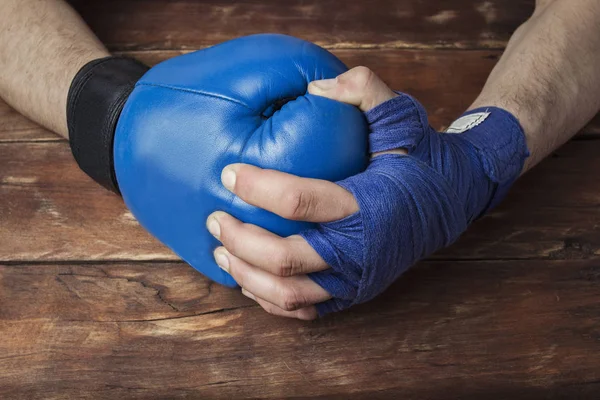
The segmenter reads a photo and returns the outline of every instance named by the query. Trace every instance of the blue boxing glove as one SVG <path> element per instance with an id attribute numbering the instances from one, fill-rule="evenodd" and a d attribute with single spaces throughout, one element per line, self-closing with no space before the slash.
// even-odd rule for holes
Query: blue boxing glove
<path id="1" fill-rule="evenodd" d="M 359 211 L 341 220 L 321 224 L 318 229 L 300 233 L 332 269 L 310 274 L 311 278 L 334 297 L 330 300 L 317 305 L 320 314 L 336 311 L 367 301 L 379 294 L 407 269 L 421 259 L 454 242 L 471 222 L 499 203 L 521 171 L 528 153 L 522 128 L 514 116 L 503 109 L 492 107 L 476 109 L 466 113 L 452 124 L 446 133 L 439 133 L 429 126 L 425 110 L 415 99 L 405 94 L 401 94 L 365 113 L 370 126 L 370 146 L 372 153 L 401 148 L 407 149 L 408 155 L 386 154 L 375 157 L 365 172 L 337 182 L 354 196 L 359 206 Z"/>
<path id="2" fill-rule="evenodd" d="M 311 80 L 333 77 L 348 69 L 334 55 L 312 43 L 284 35 L 265 34 L 239 38 L 213 47 L 170 59 L 150 69 L 135 85 L 125 104 L 117 125 L 114 140 L 114 166 L 117 182 L 126 204 L 139 223 L 197 270 L 221 284 L 235 287 L 236 281 L 214 263 L 212 252 L 218 243 L 205 229 L 205 220 L 216 208 L 282 235 L 290 235 L 313 226 L 306 222 L 290 221 L 241 201 L 222 186 L 219 179 L 221 169 L 229 163 L 242 162 L 280 170 L 307 177 L 336 180 L 361 172 L 368 162 L 367 143 L 368 128 L 362 114 L 356 107 L 305 93 Z"/>

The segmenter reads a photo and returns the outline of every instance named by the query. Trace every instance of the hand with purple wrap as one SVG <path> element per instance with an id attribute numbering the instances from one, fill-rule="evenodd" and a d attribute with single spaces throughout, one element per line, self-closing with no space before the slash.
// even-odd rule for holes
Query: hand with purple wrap
<path id="1" fill-rule="evenodd" d="M 409 95 L 392 92 L 382 81 L 366 68 L 356 68 L 334 79 L 313 83 L 308 87 L 311 93 L 356 105 L 364 112 L 370 128 L 370 150 L 374 156 L 365 172 L 335 183 L 301 178 L 278 172 L 240 164 L 230 165 L 223 170 L 222 183 L 243 200 L 287 218 L 317 222 L 318 227 L 283 239 L 257 226 L 245 224 L 222 212 L 212 213 L 207 222 L 208 229 L 224 244 L 215 251 L 216 262 L 232 275 L 246 294 L 271 313 L 306 319 L 347 308 L 374 298 L 417 261 L 450 244 L 458 238 L 471 222 L 499 202 L 520 173 L 528 153 L 522 128 L 514 116 L 501 108 L 486 107 L 469 111 L 451 125 L 447 133 L 439 133 L 429 126 L 425 109 Z"/>

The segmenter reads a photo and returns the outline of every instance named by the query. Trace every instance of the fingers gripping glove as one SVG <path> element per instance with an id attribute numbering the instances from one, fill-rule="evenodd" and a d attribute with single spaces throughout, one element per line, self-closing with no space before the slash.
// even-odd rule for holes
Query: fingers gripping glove
<path id="1" fill-rule="evenodd" d="M 307 94 L 308 83 L 313 80 L 332 78 L 346 71 L 345 65 L 329 52 L 311 43 L 290 36 L 266 34 L 244 37 L 165 61 L 134 80 L 123 100 L 124 106 L 109 113 L 112 130 L 101 143 L 110 143 L 103 159 L 114 160 L 115 187 L 119 188 L 126 204 L 141 225 L 199 271 L 223 285 L 236 286 L 234 279 L 216 265 L 212 253 L 219 243 L 206 229 L 205 220 L 212 211 L 222 210 L 240 219 L 285 236 L 310 228 L 313 224 L 286 220 L 266 211 L 246 204 L 223 187 L 220 180 L 221 170 L 228 164 L 241 162 L 283 171 L 301 176 L 336 181 L 363 171 L 368 163 L 368 128 L 363 114 L 355 107 L 321 97 Z M 105 113 L 89 119 L 91 128 L 107 118 Z M 88 148 L 102 152 L 108 147 L 92 143 Z M 85 137 L 87 131 L 83 125 L 73 135 Z M 89 112 L 74 102 L 80 113 Z"/>
<path id="2" fill-rule="evenodd" d="M 496 205 L 504 196 L 521 171 L 528 153 L 522 128 L 514 116 L 503 109 L 492 107 L 469 111 L 451 125 L 445 134 L 437 132 L 428 125 L 427 116 L 422 106 L 410 96 L 402 94 L 365 113 L 371 129 L 370 146 L 372 153 L 401 148 L 407 149 L 409 155 L 387 154 L 375 156 L 365 172 L 337 182 L 354 195 L 359 206 L 359 212 L 340 220 L 323 224 L 316 229 L 300 233 L 330 266 L 329 270 L 310 274 L 311 278 L 330 293 L 334 298 L 316 306 L 320 314 L 337 311 L 371 299 L 380 293 L 414 263 L 455 241 L 472 221 Z"/>

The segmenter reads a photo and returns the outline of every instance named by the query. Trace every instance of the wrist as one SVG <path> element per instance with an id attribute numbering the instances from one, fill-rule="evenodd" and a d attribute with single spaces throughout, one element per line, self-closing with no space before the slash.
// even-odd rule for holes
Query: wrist
<path id="1" fill-rule="evenodd" d="M 522 129 L 530 155 L 526 160 L 522 172 L 524 173 L 540 161 L 548 152 L 544 150 L 550 146 L 546 141 L 547 135 L 550 129 L 554 129 L 562 123 L 565 117 L 558 112 L 550 110 L 545 102 L 539 101 L 534 104 L 521 102 L 507 94 L 501 95 L 492 95 L 488 94 L 489 90 L 485 90 L 473 103 L 465 112 L 470 112 L 477 108 L 490 107 L 496 107 L 504 110 L 513 115 L 518 121 Z M 501 93 L 500 88 L 495 93 Z M 550 112 L 552 117 L 548 118 Z"/>
<path id="2" fill-rule="evenodd" d="M 481 188 L 482 197 L 472 206 L 477 206 L 473 218 L 479 217 L 496 206 L 505 196 L 509 189 L 522 172 L 525 161 L 529 155 L 525 135 L 519 120 L 511 113 L 505 109 L 493 106 L 473 108 L 451 124 L 446 133 L 451 134 L 460 134 L 461 139 L 469 143 L 471 150 L 469 159 L 477 164 L 474 174 L 487 182 L 473 183 Z M 483 186 L 488 186 L 490 190 L 484 191 Z"/>

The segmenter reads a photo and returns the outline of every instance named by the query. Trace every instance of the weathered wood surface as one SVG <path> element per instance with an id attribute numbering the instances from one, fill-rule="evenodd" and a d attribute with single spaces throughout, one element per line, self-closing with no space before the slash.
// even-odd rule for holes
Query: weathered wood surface
<path id="1" fill-rule="evenodd" d="M 121 198 L 93 183 L 84 173 L 79 170 L 65 141 L 44 143 L 10 143 L 0 144 L 0 163 L 3 167 L 0 173 L 0 237 L 2 242 L 0 260 L 13 261 L 65 260 L 176 259 L 174 255 L 144 231 L 124 205 Z"/>
<path id="2" fill-rule="evenodd" d="M 131 260 L 176 260 L 175 256 L 143 230 L 124 206 L 121 199 L 95 184 L 77 168 L 65 141 L 45 143 L 10 143 L 0 144 L 0 215 L 0 261 Z M 600 253 L 600 181 L 597 174 L 600 169 L 600 140 L 583 140 L 569 143 L 521 179 L 516 185 L 503 205 L 474 225 L 454 246 L 439 253 L 435 257 L 449 259 L 548 258 L 552 259 L 588 257 Z"/>
<path id="3" fill-rule="evenodd" d="M 446 126 L 465 110 L 477 96 L 501 53 L 494 50 L 471 51 L 453 50 L 446 51 L 426 50 L 341 50 L 332 51 L 350 66 L 365 65 L 370 67 L 394 89 L 405 91 L 413 95 L 421 101 L 429 111 L 431 125 L 441 128 Z M 16 112 L 0 100 L 0 142 L 20 141 L 59 140 L 59 137 L 39 127 Z M 134 56 L 151 65 L 183 53 L 177 49 L 169 51 L 155 51 L 125 52 L 120 54 Z M 583 136 L 600 136 L 600 116 L 583 129 Z"/>
<path id="4" fill-rule="evenodd" d="M 0 342 L 0 397 L 4 399 L 143 398 L 291 398 L 422 399 L 594 399 L 600 391 L 600 313 L 600 259 L 570 261 L 512 261 L 431 262 L 418 265 L 375 301 L 323 320 L 309 323 L 271 317 L 239 293 L 211 284 L 182 264 L 18 265 L 0 267 L 0 329 L 3 338 Z"/>
<path id="5" fill-rule="evenodd" d="M 357 48 L 380 47 L 403 48 L 503 48 L 513 31 L 532 14 L 535 0 L 456 0 L 434 1 L 408 0 L 371 0 L 367 2 L 340 0 L 249 0 L 241 1 L 219 0 L 197 1 L 184 0 L 166 1 L 159 0 L 129 1 L 116 0 L 100 1 L 72 0 L 71 2 L 101 39 L 111 50 L 170 49 L 196 49 L 244 35 L 267 32 L 289 34 L 332 48 Z"/>

